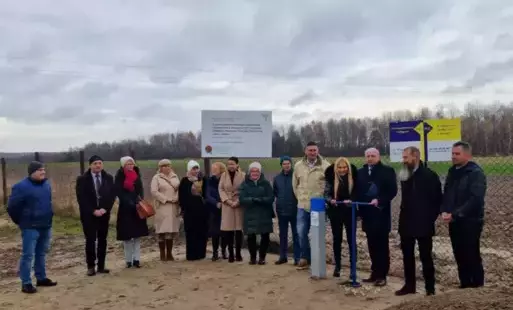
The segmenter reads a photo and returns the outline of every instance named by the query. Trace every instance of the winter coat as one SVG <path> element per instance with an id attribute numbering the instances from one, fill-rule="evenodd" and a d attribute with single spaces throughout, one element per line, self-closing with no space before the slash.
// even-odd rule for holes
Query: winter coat
<path id="1" fill-rule="evenodd" d="M 221 202 L 221 199 L 219 193 L 219 187 L 220 177 L 215 176 L 211 176 L 208 180 L 207 185 L 206 197 L 206 201 L 207 207 L 209 211 L 209 233 L 211 236 L 220 234 L 221 221 L 222 213 L 221 208 L 219 208 L 217 204 Z"/>
<path id="2" fill-rule="evenodd" d="M 239 187 L 244 181 L 245 177 L 245 173 L 241 171 L 236 171 L 233 182 L 232 183 L 228 170 L 221 175 L 219 183 L 219 192 L 222 203 L 223 203 L 222 208 L 221 231 L 231 231 L 242 230 L 243 226 L 243 209 L 239 206 L 233 207 L 228 204 L 229 201 L 239 203 Z"/>
<path id="3" fill-rule="evenodd" d="M 180 209 L 178 201 L 178 190 L 180 183 L 177 175 L 173 172 L 168 176 L 158 172 L 152 179 L 151 184 L 151 192 L 154 199 L 154 205 L 156 213 L 154 219 L 155 231 L 157 234 L 164 233 L 175 233 L 179 232 L 180 226 Z"/>
<path id="4" fill-rule="evenodd" d="M 116 224 L 117 240 L 126 241 L 136 238 L 147 236 L 149 233 L 146 219 L 141 219 L 137 212 L 137 205 L 139 198 L 144 198 L 143 186 L 139 168 L 135 165 L 134 169 L 138 176 L 135 182 L 135 189 L 132 193 L 123 187 L 125 176 L 123 168 L 120 168 L 115 175 L 115 187 L 116 195 L 119 200 L 119 205 Z"/>
<path id="5" fill-rule="evenodd" d="M 421 163 L 417 169 L 408 180 L 401 182 L 401 200 L 399 220 L 399 234 L 410 237 L 428 237 L 435 235 L 435 222 L 438 217 L 442 200 L 442 186 L 438 175 L 433 171 L 425 166 Z"/>
<path id="6" fill-rule="evenodd" d="M 306 157 L 295 164 L 293 175 L 293 187 L 294 193 L 298 200 L 298 207 L 308 212 L 310 211 L 310 200 L 314 197 L 323 197 L 325 184 L 325 171 L 330 164 L 330 163 L 320 156 L 318 158 L 313 168 L 309 168 Z"/>
<path id="7" fill-rule="evenodd" d="M 283 171 L 275 177 L 273 181 L 273 191 L 276 203 L 276 211 L 278 216 L 283 217 L 293 217 L 297 216 L 297 209 L 298 201 L 294 193 L 293 186 L 293 171 L 289 171 L 286 175 Z"/>
<path id="8" fill-rule="evenodd" d="M 274 214 L 273 205 L 274 196 L 273 195 L 273 190 L 269 181 L 265 179 L 263 173 L 258 181 L 251 180 L 248 175 L 240 187 L 239 196 L 241 206 L 244 210 L 244 223 L 243 230 L 245 234 L 254 234 L 271 233 L 273 230 L 273 226 L 272 219 Z"/>
<path id="9" fill-rule="evenodd" d="M 380 162 L 372 168 L 370 176 L 368 165 L 364 165 L 358 172 L 358 200 L 362 202 L 370 202 L 374 199 L 378 199 L 378 206 L 363 206 L 358 210 L 362 218 L 362 227 L 365 232 L 370 233 L 374 232 L 381 233 L 391 231 L 391 202 L 397 194 L 398 189 L 395 169 Z"/>
<path id="10" fill-rule="evenodd" d="M 7 209 L 9 215 L 13 222 L 21 228 L 19 229 L 44 229 L 52 227 L 53 215 L 54 215 L 52 205 L 52 190 L 49 181 L 46 179 L 40 182 L 34 181 L 28 177 L 13 186 L 8 202 Z"/>
<path id="11" fill-rule="evenodd" d="M 474 162 L 470 162 L 462 168 L 451 167 L 446 178 L 444 188 L 443 204 L 441 210 L 443 212 L 451 213 L 454 221 L 462 221 L 466 220 L 475 221 L 484 221 L 484 212 L 485 198 L 487 187 L 487 182 L 486 177 L 482 169 Z"/>
<path id="12" fill-rule="evenodd" d="M 103 170 L 100 172 L 101 176 L 101 185 L 99 191 L 100 198 L 98 199 L 96 194 L 94 177 L 90 169 L 76 179 L 76 196 L 79 207 L 81 220 L 84 224 L 96 217 L 93 214 L 95 210 L 104 209 L 108 213 L 102 216 L 109 216 L 116 198 L 116 195 L 114 187 L 114 180 L 113 176 Z"/>

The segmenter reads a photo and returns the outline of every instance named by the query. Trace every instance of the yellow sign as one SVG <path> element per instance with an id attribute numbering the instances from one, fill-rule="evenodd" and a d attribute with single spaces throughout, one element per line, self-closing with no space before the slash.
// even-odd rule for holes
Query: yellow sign
<path id="1" fill-rule="evenodd" d="M 457 141 L 461 140 L 461 121 L 458 117 L 457 119 L 440 119 L 426 120 L 423 121 L 431 127 L 427 134 L 428 141 Z"/>

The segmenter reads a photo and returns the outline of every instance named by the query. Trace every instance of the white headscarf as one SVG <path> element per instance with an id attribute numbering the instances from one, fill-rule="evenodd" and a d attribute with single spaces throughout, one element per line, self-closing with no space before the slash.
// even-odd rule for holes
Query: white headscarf
<path id="1" fill-rule="evenodd" d="M 254 162 L 249 165 L 249 170 L 254 169 L 258 169 L 261 173 L 262 168 L 261 164 L 258 162 Z"/>
<path id="2" fill-rule="evenodd" d="M 193 160 L 190 160 L 187 164 L 187 172 L 189 172 L 195 167 L 201 168 L 200 167 L 199 163 Z"/>
<path id="3" fill-rule="evenodd" d="M 121 168 L 122 167 L 126 167 L 124 166 L 128 163 L 126 162 L 132 161 L 134 164 L 135 166 L 135 161 L 132 157 L 128 156 L 125 156 L 120 159 Z"/>

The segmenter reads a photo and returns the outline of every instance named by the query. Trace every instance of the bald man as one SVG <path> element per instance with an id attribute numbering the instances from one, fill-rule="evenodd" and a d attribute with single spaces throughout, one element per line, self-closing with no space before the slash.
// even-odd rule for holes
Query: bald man
<path id="1" fill-rule="evenodd" d="M 376 148 L 370 148 L 365 151 L 365 157 L 366 163 L 362 168 L 358 170 L 358 190 L 359 201 L 371 203 L 371 206 L 367 206 L 360 209 L 362 220 L 363 231 L 366 233 L 369 253 L 371 260 L 371 277 L 362 281 L 368 283 L 374 283 L 374 285 L 380 287 L 386 285 L 390 262 L 389 247 L 389 234 L 391 230 L 391 202 L 397 194 L 398 189 L 397 187 L 396 174 L 393 168 L 385 165 L 381 162 L 380 153 Z"/>

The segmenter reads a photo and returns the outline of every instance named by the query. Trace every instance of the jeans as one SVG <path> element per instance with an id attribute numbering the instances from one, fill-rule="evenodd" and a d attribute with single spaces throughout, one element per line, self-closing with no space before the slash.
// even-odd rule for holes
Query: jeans
<path id="1" fill-rule="evenodd" d="M 294 259 L 295 262 L 299 262 L 301 254 L 301 250 L 299 242 L 299 238 L 297 226 L 297 216 L 280 216 L 279 214 L 278 219 L 279 227 L 280 249 L 280 260 L 287 260 L 288 246 L 288 242 L 289 222 L 291 227 L 293 243 Z"/>
<path id="2" fill-rule="evenodd" d="M 140 261 L 140 240 L 139 238 L 135 238 L 127 241 L 124 241 L 124 250 L 125 260 L 127 263 L 131 263 L 134 261 Z"/>
<path id="3" fill-rule="evenodd" d="M 310 227 L 310 212 L 304 210 L 300 208 L 297 213 L 297 228 L 299 239 L 299 243 L 301 252 L 300 257 L 302 259 L 306 259 L 309 263 L 311 260 L 311 254 L 309 237 Z"/>
<path id="4" fill-rule="evenodd" d="M 51 240 L 51 228 L 47 228 L 43 229 L 22 229 L 22 252 L 19 269 L 20 277 L 23 285 L 32 284 L 31 274 L 32 264 L 34 260 L 34 269 L 36 280 L 43 280 L 47 278 L 46 274 L 45 265 L 46 255 L 49 249 Z"/>

